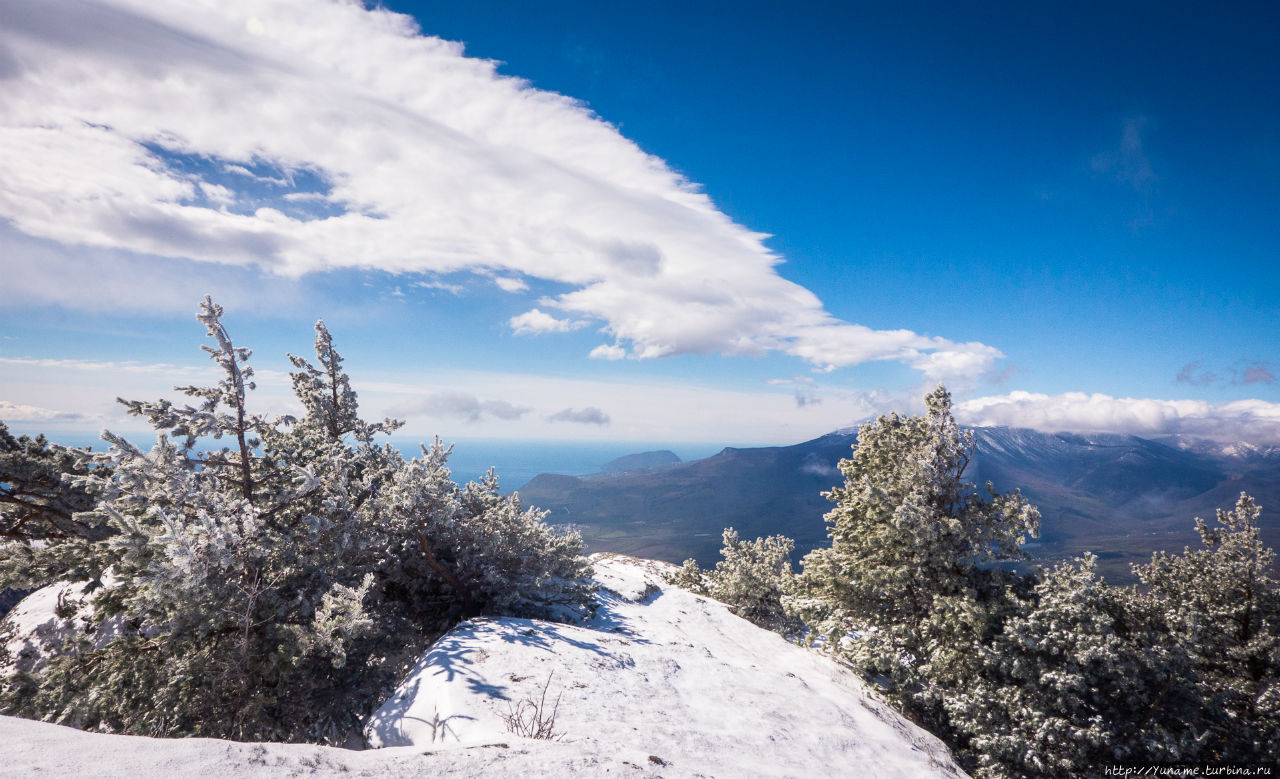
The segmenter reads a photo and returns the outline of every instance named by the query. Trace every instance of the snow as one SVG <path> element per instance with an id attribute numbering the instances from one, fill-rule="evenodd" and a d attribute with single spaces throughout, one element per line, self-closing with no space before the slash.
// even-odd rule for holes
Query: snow
<path id="1" fill-rule="evenodd" d="M 58 582 L 30 593 L 13 608 L 0 622 L 0 661 L 0 678 L 16 671 L 33 672 L 44 666 L 49 658 L 61 650 L 66 640 L 78 630 L 83 631 L 90 622 L 93 614 L 92 598 L 85 594 L 86 582 Z M 122 619 L 116 617 L 107 620 L 96 629 L 91 646 L 100 648 L 123 632 Z M 108 570 L 101 579 L 104 587 L 111 587 L 115 581 Z M 66 617 L 57 616 L 57 608 L 60 602 L 68 608 Z"/>
<path id="2" fill-rule="evenodd" d="M 675 569 L 667 564 L 614 555 L 594 556 L 601 605 L 592 619 L 580 625 L 510 618 L 469 620 L 448 633 L 425 653 L 393 696 L 370 719 L 365 732 L 374 750 L 352 751 L 311 745 L 253 744 L 207 739 L 157 739 L 89 733 L 50 724 L 0 716 L 0 776 L 125 776 L 135 779 L 177 776 L 461 776 L 866 777 L 962 777 L 943 744 L 881 703 L 857 676 L 824 656 L 794 645 L 729 613 L 725 606 L 665 583 L 661 574 Z M 559 699 L 554 729 L 564 735 L 557 741 L 525 739 L 508 731 L 502 717 L 526 699 L 538 700 L 545 685 L 547 710 Z M 21 620 L 34 621 L 34 602 Z"/>
<path id="3" fill-rule="evenodd" d="M 4 619 L 4 635 L 8 635 L 0 655 L 8 658 L 8 662 L 0 664 L 0 677 L 17 670 L 28 672 L 40 669 L 50 656 L 60 649 L 64 642 L 77 629 L 76 618 L 87 615 L 89 609 L 82 603 L 84 584 L 60 582 L 37 590 L 28 595 L 15 606 Z M 56 610 L 60 602 L 64 602 L 75 612 L 64 618 L 57 616 Z"/>
<path id="4" fill-rule="evenodd" d="M 548 708 L 559 698 L 555 729 L 595 767 L 658 764 L 665 776 L 816 776 L 909 777 L 962 775 L 941 743 L 876 699 L 856 675 L 825 657 L 792 644 L 729 613 L 725 606 L 665 583 L 661 576 L 673 566 L 611 554 L 593 557 L 602 605 L 590 623 L 580 626 L 521 619 L 479 619 L 460 624 L 423 655 L 393 697 L 371 718 L 365 733 L 372 746 L 460 745 L 512 740 L 502 718 L 523 700 L 537 701 L 546 685 Z"/>

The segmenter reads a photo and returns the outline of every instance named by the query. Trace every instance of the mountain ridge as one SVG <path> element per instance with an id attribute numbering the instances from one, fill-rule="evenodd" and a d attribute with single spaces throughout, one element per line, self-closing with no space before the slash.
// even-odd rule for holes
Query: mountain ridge
<path id="1" fill-rule="evenodd" d="M 1099 555 L 1103 572 L 1117 581 L 1131 578 L 1129 564 L 1147 561 L 1154 550 L 1178 551 L 1198 543 L 1193 517 L 1213 518 L 1215 509 L 1232 505 L 1242 490 L 1251 493 L 1264 508 L 1262 537 L 1270 546 L 1280 545 L 1280 524 L 1270 517 L 1280 510 L 1280 454 L 1261 447 L 1218 445 L 1186 440 L 1155 440 L 1127 434 L 1044 433 L 1024 428 L 975 427 L 975 453 L 966 476 L 979 486 L 990 480 L 997 491 L 1020 489 L 1042 512 L 1042 536 L 1027 543 L 1028 553 L 1046 563 L 1091 551 Z M 591 550 L 633 554 L 676 562 L 692 556 L 705 566 L 717 562 L 722 528 L 734 526 L 744 538 L 782 534 L 796 539 L 796 558 L 828 541 L 823 516 L 832 506 L 820 494 L 842 481 L 836 463 L 851 454 L 857 432 L 847 428 L 787 447 L 726 448 L 712 457 L 664 466 L 656 470 L 578 476 L 538 475 L 518 491 L 525 502 L 551 511 L 548 521 L 578 526 Z"/>

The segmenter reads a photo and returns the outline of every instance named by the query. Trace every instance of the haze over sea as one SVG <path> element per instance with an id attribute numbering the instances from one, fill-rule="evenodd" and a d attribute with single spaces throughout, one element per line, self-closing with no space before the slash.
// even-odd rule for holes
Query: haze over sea
<path id="1" fill-rule="evenodd" d="M 749 446 L 760 444 L 690 443 L 668 444 L 651 442 L 551 441 L 480 438 L 453 438 L 441 436 L 446 444 L 453 443 L 454 448 L 448 462 L 454 481 L 460 484 L 481 478 L 490 467 L 494 467 L 504 492 L 518 489 L 540 473 L 583 475 L 597 472 L 609 461 L 625 455 L 661 449 L 671 450 L 686 461 L 708 457 L 728 445 Z M 104 450 L 107 444 L 92 432 L 47 435 L 57 443 L 77 447 L 91 446 L 94 451 Z M 419 445 L 431 441 L 408 436 L 392 436 L 387 439 L 408 458 L 421 456 Z M 121 432 L 126 439 L 146 451 L 154 442 L 154 436 L 147 433 Z M 14 426 L 12 431 L 15 435 L 25 433 L 34 435 L 37 431 Z"/>

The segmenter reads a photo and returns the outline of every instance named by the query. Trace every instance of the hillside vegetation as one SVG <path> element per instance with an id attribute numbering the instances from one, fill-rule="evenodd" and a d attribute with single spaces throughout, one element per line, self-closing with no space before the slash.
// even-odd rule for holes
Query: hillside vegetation
<path id="1" fill-rule="evenodd" d="M 689 559 L 675 579 L 725 600 L 736 612 L 767 625 L 792 616 L 807 626 L 807 638 L 875 679 L 889 698 L 940 737 L 984 777 L 1096 776 L 1106 764 L 1243 763 L 1272 766 L 1280 750 L 1280 586 L 1273 574 L 1275 554 L 1260 541 L 1257 503 L 1242 493 L 1231 510 L 1218 509 L 1216 522 L 1194 521 L 1202 544 L 1181 554 L 1158 553 L 1133 570 L 1141 586 L 1110 586 L 1100 577 L 1093 554 L 1022 574 L 996 564 L 1021 557 L 1023 544 L 1039 532 L 1040 514 L 1019 492 L 1000 493 L 965 480 L 975 449 L 974 434 L 955 425 L 948 392 L 941 386 L 926 398 L 928 413 L 919 417 L 885 416 L 861 428 L 853 456 L 839 463 L 844 482 L 826 495 L 836 506 L 826 515 L 829 543 L 805 555 L 800 573 L 792 574 L 786 538 L 743 542 L 726 530 L 723 560 L 710 572 Z M 759 592 L 776 594 L 762 604 Z"/>

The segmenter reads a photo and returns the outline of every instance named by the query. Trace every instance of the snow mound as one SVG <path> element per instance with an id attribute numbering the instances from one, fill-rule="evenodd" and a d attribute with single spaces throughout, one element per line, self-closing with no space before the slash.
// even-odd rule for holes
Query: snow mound
<path id="1" fill-rule="evenodd" d="M 725 606 L 665 583 L 661 575 L 673 567 L 613 554 L 593 557 L 601 604 L 594 618 L 580 626 L 526 619 L 476 619 L 458 625 L 422 656 L 394 695 L 369 720 L 365 734 L 372 746 L 458 749 L 496 743 L 543 744 L 514 736 L 503 721 L 524 702 L 539 703 L 546 689 L 544 713 L 556 708 L 555 731 L 563 736 L 558 744 L 579 753 L 586 773 L 632 768 L 657 769 L 665 776 L 789 776 L 910 777 L 963 775 L 942 743 L 877 700 L 855 673 L 730 614 Z"/>
<path id="2" fill-rule="evenodd" d="M 589 623 L 578 625 L 510 618 L 470 620 L 450 631 L 426 652 L 394 695 L 368 720 L 366 736 L 377 749 L 356 751 L 302 744 L 253 744 L 210 739 L 160 739 L 91 733 L 52 724 L 0 716 L 0 776 L 117 777 L 140 779 L 181 776 L 510 777 L 616 776 L 633 777 L 963 777 L 943 744 L 875 698 L 857 676 L 833 662 L 730 614 L 725 606 L 665 583 L 662 576 L 674 566 L 615 555 L 593 556 L 601 606 Z M 9 619 L 28 639 L 37 632 L 74 629 L 77 617 L 50 619 L 59 603 L 82 596 L 78 585 L 59 585 L 31 595 Z M 546 713 L 557 705 L 554 728 L 561 740 L 534 740 L 510 733 L 502 718 L 525 701 L 540 701 L 544 688 Z"/>

